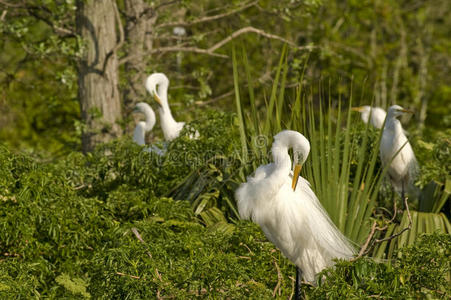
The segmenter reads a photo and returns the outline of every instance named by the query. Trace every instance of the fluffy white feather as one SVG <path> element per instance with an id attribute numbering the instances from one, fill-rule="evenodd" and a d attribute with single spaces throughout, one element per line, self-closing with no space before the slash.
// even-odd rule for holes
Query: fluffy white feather
<path id="1" fill-rule="evenodd" d="M 383 166 L 388 165 L 388 175 L 393 186 L 398 193 L 401 193 L 403 185 L 406 191 L 413 188 L 412 184 L 418 170 L 418 165 L 412 148 L 405 134 L 401 124 L 397 117 L 407 112 L 410 112 L 398 105 L 394 105 L 389 108 L 387 115 L 387 119 L 383 131 L 380 146 L 380 155 Z"/>
<path id="2" fill-rule="evenodd" d="M 383 125 L 384 121 L 386 117 L 386 111 L 379 107 L 362 106 L 361 107 L 357 107 L 353 108 L 353 110 L 360 112 L 362 121 L 367 124 L 370 120 L 370 124 L 374 127 L 378 129 L 381 129 Z"/>
<path id="3" fill-rule="evenodd" d="M 168 92 L 169 80 L 165 74 L 161 73 L 153 73 L 147 78 L 146 83 L 146 88 L 150 94 L 154 96 L 160 105 L 158 109 L 160 117 L 161 125 L 165 139 L 166 141 L 170 141 L 178 137 L 185 124 L 184 122 L 178 122 L 173 118 L 168 102 Z"/>
<path id="4" fill-rule="evenodd" d="M 247 182 L 240 185 L 235 194 L 240 215 L 244 219 L 249 219 L 260 225 L 267 238 L 277 246 L 285 256 L 298 266 L 302 270 L 304 279 L 313 282 L 316 274 L 327 267 L 333 265 L 332 259 L 337 258 L 349 259 L 354 255 L 354 250 L 350 243 L 337 228 L 330 219 L 318 200 L 307 181 L 300 176 L 295 192 L 292 188 L 291 160 L 287 150 L 293 147 L 294 163 L 304 163 L 310 151 L 309 141 L 301 133 L 285 130 L 276 135 L 272 147 L 273 163 L 261 166 L 257 169 L 253 177 L 248 177 Z"/>

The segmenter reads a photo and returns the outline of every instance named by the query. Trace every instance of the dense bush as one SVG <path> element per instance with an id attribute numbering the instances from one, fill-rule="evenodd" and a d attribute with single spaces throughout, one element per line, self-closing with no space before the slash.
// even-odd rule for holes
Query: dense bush
<path id="1" fill-rule="evenodd" d="M 294 268 L 266 238 L 255 224 L 237 221 L 226 228 L 205 222 L 203 214 L 195 214 L 189 201 L 175 201 L 154 190 L 156 183 L 170 185 L 158 171 L 151 173 L 153 155 L 144 153 L 141 148 L 124 141 L 108 145 L 87 156 L 75 153 L 52 163 L 40 162 L 25 155 L 13 154 L 0 146 L 0 188 L 1 192 L 0 219 L 0 298 L 14 299 L 47 298 L 62 298 L 141 299 L 163 297 L 194 298 L 267 298 L 276 297 L 285 299 L 292 295 Z M 399 249 L 396 259 L 385 264 L 366 259 L 353 262 L 340 262 L 335 269 L 324 272 L 325 278 L 316 288 L 304 284 L 305 294 L 311 298 L 364 298 L 377 295 L 383 298 L 401 298 L 430 296 L 446 298 L 449 294 L 449 263 L 450 235 L 425 237 L 412 247 Z M 182 147 L 184 139 L 188 148 L 190 142 L 183 138 L 169 147 Z M 215 145 L 204 141 L 206 147 Z M 147 163 L 135 164 L 140 159 Z M 188 166 L 185 172 L 192 172 Z"/>

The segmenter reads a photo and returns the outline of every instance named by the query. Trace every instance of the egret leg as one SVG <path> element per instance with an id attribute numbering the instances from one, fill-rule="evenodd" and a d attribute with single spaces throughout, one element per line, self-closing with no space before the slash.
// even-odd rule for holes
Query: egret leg
<path id="1" fill-rule="evenodd" d="M 301 298 L 301 286 L 302 270 L 298 267 L 296 267 L 296 273 L 295 290 L 295 300 L 300 300 Z"/>
<path id="2" fill-rule="evenodd" d="M 403 180 L 401 183 L 402 188 L 401 191 L 401 196 L 403 202 L 405 198 L 404 181 Z"/>

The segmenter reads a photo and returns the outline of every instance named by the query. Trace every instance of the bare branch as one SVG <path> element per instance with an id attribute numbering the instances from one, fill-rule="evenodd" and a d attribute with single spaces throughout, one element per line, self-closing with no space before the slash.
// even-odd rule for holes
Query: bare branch
<path id="1" fill-rule="evenodd" d="M 175 4 L 181 1 L 179 0 L 171 0 L 173 1 L 169 1 L 161 3 L 158 5 L 154 7 L 154 9 L 155 11 L 166 6 L 171 6 L 169 5 Z"/>
<path id="2" fill-rule="evenodd" d="M 272 296 L 275 297 L 278 291 L 278 295 L 281 296 L 281 284 L 283 280 L 283 276 L 282 275 L 279 267 L 275 258 L 273 257 L 274 260 L 273 261 L 277 271 L 278 279 L 277 283 L 273 291 L 273 292 Z"/>
<path id="3" fill-rule="evenodd" d="M 152 54 L 162 53 L 173 52 L 190 52 L 209 55 L 222 58 L 228 58 L 228 56 L 223 54 L 219 54 L 211 52 L 210 49 L 205 49 L 193 47 L 187 47 L 171 46 L 169 47 L 164 47 L 152 49 L 150 52 Z"/>
<path id="4" fill-rule="evenodd" d="M 235 9 L 225 13 L 212 16 L 209 16 L 195 20 L 191 22 L 173 22 L 161 24 L 155 27 L 157 29 L 165 27 L 182 26 L 186 27 L 195 25 L 201 23 L 213 21 L 222 18 L 235 14 L 244 10 L 258 3 L 258 0 L 256 0 L 243 5 Z"/>
<path id="5" fill-rule="evenodd" d="M 398 232 L 387 237 L 382 239 L 376 239 L 372 242 L 371 242 L 377 230 L 378 231 L 382 231 L 387 229 L 389 223 L 393 221 L 396 215 L 396 205 L 395 207 L 395 211 L 394 215 L 391 220 L 388 221 L 387 225 L 381 228 L 376 226 L 377 222 L 375 221 L 372 226 L 370 233 L 367 238 L 367 239 L 359 252 L 359 254 L 354 258 L 350 261 L 354 261 L 367 254 L 372 248 L 376 244 L 391 240 L 401 235 L 406 231 L 411 229 L 412 225 L 412 220 L 407 200 L 407 197 L 403 197 L 404 204 L 407 214 L 409 222 L 408 226 L 404 228 Z"/>
<path id="6" fill-rule="evenodd" d="M 2 0 L 0 0 L 0 4 L 2 4 L 8 7 L 17 8 L 25 8 L 25 5 L 21 4 L 16 4 L 12 3 Z"/>
<path id="7" fill-rule="evenodd" d="M 54 23 L 47 18 L 42 16 L 39 14 L 33 9 L 27 9 L 28 13 L 32 16 L 41 21 L 42 21 L 52 28 L 52 29 L 55 33 L 61 37 L 74 37 L 76 36 L 75 32 L 69 29 L 55 25 Z"/>
<path id="8" fill-rule="evenodd" d="M 141 243 L 147 246 L 146 242 L 143 240 L 137 229 L 133 227 L 131 230 L 133 233 Z M 151 254 L 148 250 L 147 252 L 148 256 L 152 259 L 152 255 Z"/>
<path id="9" fill-rule="evenodd" d="M 129 277 L 135 279 L 140 279 L 140 277 L 138 276 L 131 275 L 120 272 L 116 272 L 116 274 L 120 276 L 124 276 Z"/>
<path id="10" fill-rule="evenodd" d="M 1 15 L 0 20 L 1 21 L 3 22 L 8 12 L 8 10 L 6 9 L 4 10 L 3 11 Z"/>
<path id="11" fill-rule="evenodd" d="M 51 21 L 49 17 L 42 16 L 39 12 L 44 12 L 51 16 L 52 12 L 45 6 L 41 5 L 37 6 L 33 5 L 29 5 L 25 3 L 12 3 L 2 0 L 0 0 L 0 4 L 2 4 L 7 7 L 18 9 L 23 9 L 31 16 L 45 23 L 58 35 L 62 37 L 76 37 L 75 32 L 69 29 L 56 25 Z M 1 20 L 3 20 L 6 14 L 4 10 Z"/>
<path id="12" fill-rule="evenodd" d="M 300 50 L 310 50 L 316 48 L 316 46 L 298 46 L 293 42 L 279 36 L 265 32 L 265 31 L 250 26 L 238 30 L 233 33 L 224 39 L 215 44 L 211 47 L 207 49 L 198 48 L 194 47 L 186 47 L 172 46 L 156 48 L 151 50 L 150 54 L 164 53 L 173 52 L 192 52 L 201 54 L 205 54 L 221 58 L 228 58 L 228 56 L 223 54 L 214 53 L 215 51 L 239 36 L 246 33 L 252 32 L 265 37 L 271 39 L 277 40 L 288 44 L 294 48 Z M 121 65 L 134 57 L 126 57 L 119 61 Z"/>
<path id="13" fill-rule="evenodd" d="M 278 40 L 287 44 L 299 50 L 310 50 L 315 47 L 313 46 L 299 46 L 297 45 L 293 42 L 279 36 L 265 32 L 265 31 L 255 28 L 251 26 L 247 26 L 249 27 L 246 27 L 236 31 L 229 36 L 208 49 L 208 51 L 213 52 L 224 45 L 242 34 L 252 32 L 270 39 Z"/>
<path id="14" fill-rule="evenodd" d="M 225 93 L 207 101 L 196 101 L 195 104 L 199 106 L 203 106 L 211 104 L 225 98 L 230 96 L 234 94 L 235 91 L 233 90 L 230 91 Z"/>

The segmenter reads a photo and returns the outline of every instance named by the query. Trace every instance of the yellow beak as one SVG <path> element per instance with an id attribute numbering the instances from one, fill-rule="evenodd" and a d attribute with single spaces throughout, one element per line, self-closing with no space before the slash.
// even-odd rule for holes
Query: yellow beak
<path id="1" fill-rule="evenodd" d="M 161 106 L 162 106 L 162 103 L 160 98 L 158 97 L 156 92 L 154 92 L 152 93 L 155 101 Z"/>
<path id="2" fill-rule="evenodd" d="M 351 110 L 354 111 L 361 112 L 363 108 L 361 107 L 352 107 Z"/>
<path id="3" fill-rule="evenodd" d="M 414 114 L 414 111 L 413 110 L 403 109 L 399 111 L 406 113 Z"/>
<path id="4" fill-rule="evenodd" d="M 302 169 L 302 165 L 298 164 L 296 164 L 294 168 L 292 182 L 292 187 L 295 191 L 297 184 L 301 169 Z"/>

